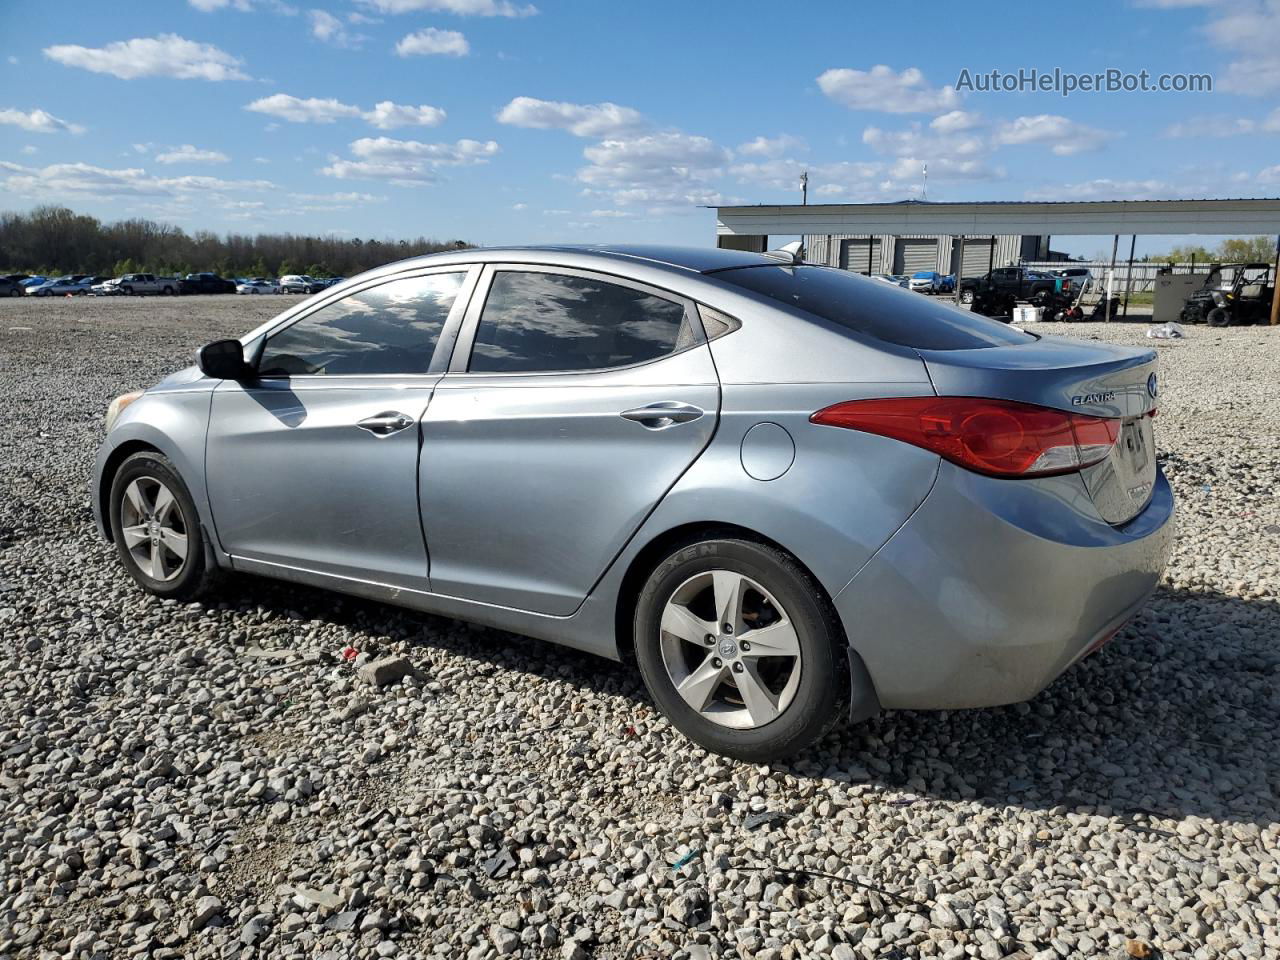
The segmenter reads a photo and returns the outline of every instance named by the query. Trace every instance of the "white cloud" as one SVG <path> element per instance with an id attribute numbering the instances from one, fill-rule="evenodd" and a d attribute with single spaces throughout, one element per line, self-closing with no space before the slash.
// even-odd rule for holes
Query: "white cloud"
<path id="1" fill-rule="evenodd" d="M 975 129 L 981 125 L 981 118 L 979 114 L 972 112 L 960 110 L 953 110 L 932 119 L 929 124 L 930 128 L 942 134 L 952 134 Z"/>
<path id="2" fill-rule="evenodd" d="M 894 156 L 957 157 L 974 157 L 988 152 L 989 148 L 983 137 L 964 132 L 957 134 L 934 134 L 925 132 L 919 124 L 913 124 L 905 131 L 888 131 L 875 127 L 864 128 L 861 140 L 878 153 Z"/>
<path id="3" fill-rule="evenodd" d="M 326 11 L 318 9 L 310 9 L 307 14 L 310 24 L 311 33 L 314 38 L 334 47 L 346 49 L 358 49 L 367 38 L 361 34 L 351 32 L 341 19 Z"/>
<path id="4" fill-rule="evenodd" d="M 243 61 L 213 45 L 193 42 L 171 33 L 149 38 L 138 38 L 111 43 L 97 49 L 76 45 L 53 45 L 42 50 L 45 56 L 62 64 L 127 79 L 150 76 L 157 76 L 214 81 L 251 79 L 241 68 Z"/>
<path id="5" fill-rule="evenodd" d="M 434 143 L 378 137 L 357 139 L 349 145 L 355 160 L 332 158 L 330 165 L 320 169 L 322 174 L 340 179 L 384 180 L 400 186 L 420 186 L 436 182 L 438 167 L 478 164 L 486 162 L 500 151 L 496 141 L 459 140 L 453 143 Z"/>
<path id="6" fill-rule="evenodd" d="M 387 14 L 397 14 L 422 11 L 440 13 L 447 13 L 463 16 L 502 17 L 525 17 L 534 15 L 539 11 L 532 4 L 518 5 L 507 0 L 362 0 L 367 6 Z"/>
<path id="7" fill-rule="evenodd" d="M 32 155 L 38 152 L 38 148 L 32 145 L 25 145 L 21 151 L 25 155 Z"/>
<path id="8" fill-rule="evenodd" d="M 325 212 L 349 209 L 358 206 L 385 202 L 387 198 L 383 196 L 357 192 L 338 192 L 326 194 L 292 193 L 288 195 L 293 202 L 292 209 L 308 212 Z"/>
<path id="9" fill-rule="evenodd" d="M 279 93 L 250 102 L 244 109 L 272 116 L 295 123 L 332 123 L 341 118 L 362 116 L 362 111 L 357 107 L 344 103 L 332 98 L 298 98 L 284 93 Z"/>
<path id="10" fill-rule="evenodd" d="M 736 153 L 751 156 L 776 157 L 791 151 L 807 151 L 807 144 L 803 139 L 787 134 L 782 134 L 773 138 L 758 136 L 752 140 L 737 146 Z"/>
<path id="11" fill-rule="evenodd" d="M 420 55 L 437 55 L 466 56 L 470 51 L 470 46 L 464 35 L 457 31 L 426 28 L 405 36 L 396 44 L 395 51 L 401 57 Z"/>
<path id="12" fill-rule="evenodd" d="M 160 164 L 195 163 L 213 164 L 229 162 L 229 157 L 220 151 L 201 149 L 189 144 L 185 144 L 154 156 L 155 161 Z"/>
<path id="13" fill-rule="evenodd" d="M 829 69 L 817 77 L 817 83 L 824 94 L 834 101 L 852 109 L 892 113 L 932 113 L 953 109 L 960 101 L 957 92 L 950 86 L 930 88 L 919 68 L 908 68 L 899 73 L 884 65 L 875 65 L 868 71 L 845 68 Z"/>
<path id="14" fill-rule="evenodd" d="M 647 125 L 643 116 L 634 109 L 609 102 L 582 104 L 544 100 L 520 95 L 512 100 L 497 113 L 498 122 L 519 127 L 541 129 L 561 129 L 582 137 L 616 137 L 640 131 Z"/>
<path id="15" fill-rule="evenodd" d="M 1027 200 L 1098 200 L 1121 199 L 1163 199 L 1176 198 L 1180 191 L 1170 182 L 1155 179 L 1139 180 L 1117 180 L 1102 178 L 1083 182 L 1028 190 L 1025 195 Z"/>
<path id="16" fill-rule="evenodd" d="M 900 156 L 888 168 L 888 176 L 907 181 L 923 181 L 924 164 L 928 163 L 929 181 L 984 180 L 997 180 L 1005 178 L 1004 168 L 990 166 L 984 158 L 956 159 L 948 157 L 916 156 Z"/>
<path id="17" fill-rule="evenodd" d="M 523 202 L 517 202 L 512 205 L 511 209 L 514 211 L 522 211 L 527 209 L 527 203 Z"/>
<path id="18" fill-rule="evenodd" d="M 436 126 L 443 122 L 447 113 L 442 109 L 428 105 L 411 106 L 397 104 L 391 101 L 382 101 L 375 105 L 374 109 L 365 113 L 364 117 L 371 125 L 380 129 L 392 129 L 404 126 Z"/>
<path id="19" fill-rule="evenodd" d="M 252 8 L 251 0 L 188 0 L 189 5 L 200 11 L 208 13 L 227 8 L 238 10 L 242 12 L 249 12 Z"/>
<path id="20" fill-rule="evenodd" d="M 1204 30 L 1214 45 L 1226 51 L 1233 57 L 1219 85 L 1221 90 L 1256 95 L 1268 94 L 1280 89 L 1280 0 L 1241 0 L 1219 9 Z"/>
<path id="21" fill-rule="evenodd" d="M 780 157 L 773 157 L 763 160 L 736 164 L 729 169 L 729 173 L 741 182 L 757 184 L 784 190 L 798 190 L 800 174 L 810 166 L 792 158 Z"/>
<path id="22" fill-rule="evenodd" d="M 85 128 L 79 125 L 70 123 L 52 115 L 42 109 L 37 108 L 27 112 L 11 108 L 0 110 L 0 124 L 17 126 L 29 132 L 44 133 L 67 132 L 75 134 L 83 133 Z"/>
<path id="23" fill-rule="evenodd" d="M 381 101 L 368 111 L 332 98 L 301 98 L 279 93 L 251 102 L 245 109 L 296 123 L 332 123 L 340 119 L 360 117 L 379 129 L 392 129 L 403 126 L 436 126 L 446 118 L 445 110 L 429 105 L 403 105 L 388 101 Z"/>
<path id="24" fill-rule="evenodd" d="M 0 170 L 10 171 L 4 181 L 6 188 L 12 192 L 43 196 L 47 195 L 86 194 L 102 197 L 129 196 L 173 196 L 190 193 L 215 193 L 228 190 L 265 190 L 274 188 L 274 184 L 265 180 L 225 180 L 208 176 L 157 177 L 140 168 L 108 169 L 83 163 L 55 164 L 40 168 L 32 168 L 0 162 Z"/>
<path id="25" fill-rule="evenodd" d="M 1216 139 L 1230 136 L 1280 132 L 1280 108 L 1277 108 L 1260 122 L 1252 118 L 1244 117 L 1225 117 L 1201 116 L 1174 123 L 1165 129 L 1161 135 L 1168 138 L 1198 137 L 1202 138 L 1210 134 Z"/>
<path id="26" fill-rule="evenodd" d="M 1068 156 L 1099 149 L 1117 135 L 1111 132 L 1087 126 L 1059 115 L 1042 114 L 1031 116 L 1022 116 L 1001 125 L 995 132 L 994 142 L 1004 145 L 1035 144 L 1050 145 L 1053 153 L 1060 156 Z"/>
<path id="27" fill-rule="evenodd" d="M 583 150 L 589 165 L 578 170 L 577 179 L 588 186 L 588 192 L 606 194 L 617 207 L 644 204 L 672 210 L 682 210 L 692 205 L 721 203 L 724 197 L 708 184 L 723 174 L 730 160 L 730 152 L 707 138 L 676 132 L 666 132 L 630 138 L 607 139 Z"/>

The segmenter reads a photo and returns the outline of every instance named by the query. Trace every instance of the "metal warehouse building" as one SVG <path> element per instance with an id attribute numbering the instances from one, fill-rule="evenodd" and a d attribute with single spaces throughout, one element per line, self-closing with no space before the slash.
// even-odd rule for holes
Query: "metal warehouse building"
<path id="1" fill-rule="evenodd" d="M 866 274 L 881 273 L 910 275 L 919 271 L 936 271 L 943 274 L 952 273 L 959 254 L 959 238 L 949 235 L 821 235 L 805 234 L 804 239 L 807 260 Z M 1043 261 L 1051 259 L 1048 235 L 1002 235 L 965 238 L 963 277 L 979 277 L 994 268 L 1021 261 Z"/>

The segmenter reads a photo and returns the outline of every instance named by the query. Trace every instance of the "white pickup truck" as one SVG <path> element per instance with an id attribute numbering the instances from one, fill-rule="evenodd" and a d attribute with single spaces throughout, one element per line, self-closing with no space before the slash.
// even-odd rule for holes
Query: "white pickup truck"
<path id="1" fill-rule="evenodd" d="M 109 295 L 113 293 L 128 295 L 177 295 L 180 290 L 179 281 L 170 277 L 160 277 L 147 273 L 129 273 L 104 283 L 102 292 Z"/>

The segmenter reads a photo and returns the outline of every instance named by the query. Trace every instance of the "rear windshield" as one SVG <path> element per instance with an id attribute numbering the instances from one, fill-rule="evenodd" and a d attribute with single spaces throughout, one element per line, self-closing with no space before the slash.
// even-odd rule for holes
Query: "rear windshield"
<path id="1" fill-rule="evenodd" d="M 916 293 L 836 268 L 786 265 L 748 267 L 716 271 L 712 275 L 716 279 L 762 295 L 876 339 L 915 349 L 942 350 L 969 349 L 1024 343 L 1036 339 L 1025 331 Z"/>

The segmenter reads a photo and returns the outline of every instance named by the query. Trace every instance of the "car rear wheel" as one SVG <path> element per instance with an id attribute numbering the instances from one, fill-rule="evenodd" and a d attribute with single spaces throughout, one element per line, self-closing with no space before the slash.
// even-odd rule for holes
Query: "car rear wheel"
<path id="1" fill-rule="evenodd" d="M 831 728 L 848 685 L 832 611 L 808 573 L 790 555 L 769 546 L 739 539 L 708 539 L 677 549 L 656 567 L 639 596 L 635 620 L 635 654 L 646 686 L 661 710 L 684 735 L 713 752 L 752 762 L 776 761 L 807 748 Z"/>
<path id="2" fill-rule="evenodd" d="M 194 503 L 186 486 L 168 459 L 155 452 L 139 452 L 125 460 L 113 479 L 110 496 L 110 524 L 117 551 L 128 573 L 148 592 L 166 599 L 191 599 L 207 593 L 216 573 L 206 565 L 203 535 Z"/>
<path id="3" fill-rule="evenodd" d="M 971 290 L 963 290 L 961 293 L 961 303 L 971 304 L 974 299 L 974 292 Z"/>

